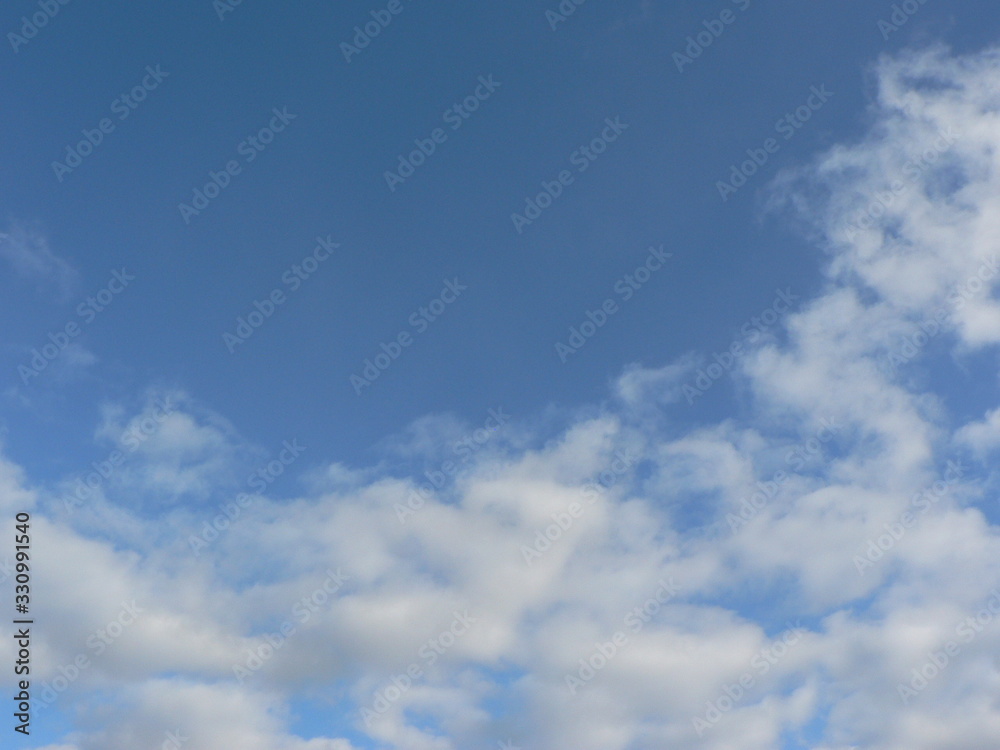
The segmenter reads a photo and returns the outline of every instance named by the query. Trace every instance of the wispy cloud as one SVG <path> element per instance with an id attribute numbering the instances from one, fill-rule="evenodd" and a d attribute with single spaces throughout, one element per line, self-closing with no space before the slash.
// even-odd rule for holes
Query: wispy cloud
<path id="1" fill-rule="evenodd" d="M 53 290 L 59 301 L 64 301 L 72 295 L 78 283 L 78 272 L 66 261 L 52 252 L 47 237 L 36 229 L 30 228 L 15 222 L 4 232 L 0 232 L 0 257 L 7 261 L 18 276 L 26 280 L 37 282 L 40 288 Z"/>

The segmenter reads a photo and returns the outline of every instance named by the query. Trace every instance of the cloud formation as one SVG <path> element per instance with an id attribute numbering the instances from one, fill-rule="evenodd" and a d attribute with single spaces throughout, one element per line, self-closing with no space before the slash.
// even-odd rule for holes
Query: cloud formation
<path id="1" fill-rule="evenodd" d="M 781 319 L 783 334 L 759 343 L 733 366 L 746 398 L 746 415 L 678 433 L 671 410 L 689 409 L 678 389 L 700 360 L 695 352 L 658 368 L 628 367 L 613 387 L 614 400 L 569 416 L 558 431 L 524 434 L 476 455 L 401 524 L 396 509 L 425 480 L 314 462 L 308 493 L 290 499 L 238 487 L 259 456 L 224 419 L 184 395 L 96 501 L 66 512 L 59 488 L 34 487 L 18 466 L 0 463 L 0 507 L 36 509 L 38 617 L 49 624 L 36 647 L 39 679 L 54 687 L 53 707 L 91 709 L 64 746 L 71 750 L 134 750 L 182 732 L 186 750 L 228 747 L 310 750 L 491 748 L 509 737 L 525 749 L 624 750 L 647 748 L 772 750 L 791 738 L 816 750 L 982 750 L 999 737 L 1000 547 L 989 509 L 997 503 L 989 457 L 999 443 L 995 403 L 964 425 L 930 386 L 929 363 L 951 368 L 1000 342 L 996 263 L 1000 190 L 1000 51 L 961 56 L 934 47 L 880 59 L 869 133 L 778 179 L 770 206 L 793 215 L 829 253 L 824 291 Z M 397 455 L 438 457 L 433 444 L 468 432 L 450 418 L 424 419 L 386 449 Z M 291 731 L 290 705 L 304 696 L 327 707 L 352 729 L 306 739 Z M 97 432 L 101 439 L 121 435 L 151 414 L 153 399 L 137 413 L 110 408 Z M 217 533 L 196 556 L 189 540 L 208 523 Z M 65 674 L 82 654 L 88 662 L 71 681 Z M 331 592 L 335 571 L 347 581 Z"/>

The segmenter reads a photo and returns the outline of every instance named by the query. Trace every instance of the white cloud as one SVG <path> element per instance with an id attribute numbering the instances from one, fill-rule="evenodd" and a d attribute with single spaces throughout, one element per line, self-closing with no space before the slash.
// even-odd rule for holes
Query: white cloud
<path id="1" fill-rule="evenodd" d="M 969 447 L 978 455 L 982 457 L 996 450 L 1000 445 L 1000 408 L 989 411 L 982 420 L 973 422 L 966 425 L 956 432 L 955 437 L 956 441 Z"/>
<path id="2" fill-rule="evenodd" d="M 4 233 L 0 233 L 0 257 L 7 261 L 18 276 L 52 286 L 60 299 L 66 300 L 78 284 L 78 275 L 71 265 L 53 253 L 44 234 L 16 223 Z"/>
<path id="3" fill-rule="evenodd" d="M 133 598 L 146 610 L 63 696 L 64 705 L 95 706 L 97 688 L 116 699 L 79 726 L 81 750 L 151 744 L 176 725 L 191 735 L 191 749 L 223 747 L 348 750 L 345 739 L 296 737 L 289 731 L 288 701 L 302 692 L 321 697 L 384 746 L 423 750 L 494 746 L 514 725 L 525 749 L 621 750 L 658 747 L 767 750 L 824 717 L 827 750 L 982 750 L 1000 737 L 1000 626 L 983 627 L 911 703 L 900 700 L 898 688 L 985 606 L 991 588 L 1000 587 L 1000 537 L 976 502 L 995 502 L 970 470 L 920 513 L 914 497 L 939 483 L 952 445 L 992 449 L 997 411 L 955 432 L 941 406 L 932 410 L 906 370 L 937 354 L 932 346 L 895 369 L 882 366 L 906 335 L 944 305 L 953 323 L 935 335 L 959 356 L 1000 342 L 992 275 L 960 307 L 948 297 L 990 258 L 1000 195 L 999 55 L 991 51 L 959 59 L 937 48 L 880 60 L 871 133 L 778 182 L 776 205 L 794 205 L 830 245 L 827 288 L 786 320 L 787 342 L 768 341 L 742 358 L 736 372 L 747 392 L 746 416 L 676 435 L 645 415 L 673 404 L 692 357 L 658 369 L 630 367 L 615 385 L 612 405 L 576 414 L 555 437 L 541 432 L 497 448 L 508 463 L 497 473 L 471 471 L 427 498 L 404 524 L 396 516 L 415 484 L 371 469 L 312 468 L 304 497 L 256 499 L 196 558 L 187 539 L 218 512 L 191 503 L 149 519 L 132 509 L 165 492 L 206 497 L 231 487 L 247 457 L 256 455 L 230 424 L 186 397 L 141 444 L 123 487 L 131 494 L 102 504 L 107 526 L 38 517 L 38 585 L 46 590 L 36 654 L 39 674 L 51 677 Z M 448 419 L 424 419 L 391 447 L 398 454 L 427 456 L 461 430 Z M 818 458 L 799 470 L 783 458 L 788 449 L 815 434 L 823 418 L 843 425 Z M 735 534 L 724 519 L 780 468 L 789 476 Z M 31 504 L 34 495 L 16 466 L 0 463 L 0 505 Z M 146 402 L 139 417 L 126 408 L 108 408 L 96 437 L 113 442 L 152 413 Z M 412 665 L 420 671 L 370 728 L 352 711 L 372 705 Z M 619 632 L 627 638 L 574 696 L 565 681 Z M 294 629 L 243 684 L 232 671 L 284 624 Z M 670 578 L 681 587 L 678 596 L 645 618 L 629 619 Z M 956 137 L 924 170 L 906 166 L 951 127 Z M 887 184 L 910 177 L 875 217 L 854 220 Z M 350 576 L 347 586 L 317 603 L 310 599 L 336 568 Z M 806 623 L 800 642 L 776 655 L 779 635 L 798 616 Z M 855 562 L 871 541 L 882 552 L 862 576 Z M 715 707 L 721 718 L 699 737 L 694 720 Z M 467 612 L 474 626 L 445 638 L 458 612 Z M 739 698 L 722 699 L 746 673 L 754 679 Z M 639 456 L 634 466 L 614 470 L 619 450 Z M 493 716 L 493 703 L 506 705 L 507 717 Z"/>

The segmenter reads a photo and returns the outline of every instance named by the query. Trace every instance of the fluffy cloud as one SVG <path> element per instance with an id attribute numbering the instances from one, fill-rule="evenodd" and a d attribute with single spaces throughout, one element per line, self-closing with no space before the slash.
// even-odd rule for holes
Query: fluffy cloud
<path id="1" fill-rule="evenodd" d="M 881 59 L 871 132 L 776 182 L 773 208 L 793 211 L 830 253 L 826 291 L 783 320 L 787 336 L 763 343 L 741 360 L 736 375 L 747 388 L 746 416 L 678 434 L 656 415 L 679 407 L 679 387 L 697 364 L 697 353 L 659 368 L 628 367 L 619 379 L 610 405 L 573 416 L 555 434 L 522 432 L 475 456 L 449 483 L 432 491 L 378 468 L 312 467 L 305 496 L 280 500 L 241 488 L 240 476 L 261 457 L 225 420 L 184 396 L 95 498 L 71 515 L 51 501 L 36 521 L 40 618 L 49 624 L 35 648 L 40 680 L 52 681 L 81 653 L 91 662 L 54 702 L 89 710 L 70 740 L 80 750 L 158 746 L 178 726 L 189 749 L 225 747 L 337 750 L 378 746 L 425 750 L 490 747 L 511 736 L 521 748 L 772 750 L 790 736 L 817 750 L 981 750 L 1000 736 L 1000 676 L 994 655 L 1000 645 L 1000 545 L 989 515 L 988 467 L 966 465 L 999 443 L 995 404 L 980 421 L 958 425 L 924 384 L 928 361 L 947 367 L 1000 341 L 1000 307 L 994 294 L 1000 142 L 1000 52 L 958 57 L 935 48 Z M 471 429 L 450 418 L 427 418 L 385 448 L 418 462 Z M 301 696 L 327 702 L 353 735 L 299 738 L 290 730 L 289 704 Z M 116 441 L 154 414 L 150 405 L 106 410 L 97 438 Z M 0 506 L 31 507 L 37 494 L 16 466 L 0 463 Z M 222 511 L 149 498 L 222 498 Z"/>

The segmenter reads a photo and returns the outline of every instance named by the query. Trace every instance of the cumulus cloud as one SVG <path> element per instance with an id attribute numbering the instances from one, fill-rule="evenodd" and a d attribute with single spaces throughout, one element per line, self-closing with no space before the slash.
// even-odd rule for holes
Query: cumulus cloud
<path id="1" fill-rule="evenodd" d="M 879 60 L 871 131 L 857 143 L 842 145 L 776 182 L 772 206 L 795 214 L 829 251 L 826 291 L 783 319 L 786 336 L 759 343 L 735 367 L 746 397 L 745 416 L 678 433 L 649 414 L 680 407 L 677 390 L 698 361 L 695 353 L 661 367 L 626 367 L 609 404 L 568 416 L 561 429 L 498 445 L 445 485 L 421 492 L 421 481 L 331 462 L 310 469 L 306 493 L 291 498 L 249 493 L 237 504 L 238 474 L 256 453 L 224 419 L 185 396 L 135 451 L 135 467 L 107 485 L 100 524 L 86 515 L 38 517 L 38 583 L 46 626 L 36 647 L 40 678 L 52 683 L 80 653 L 92 663 L 59 694 L 54 706 L 91 708 L 68 741 L 81 750 L 153 746 L 176 727 L 192 738 L 183 746 L 342 750 L 373 746 L 423 750 L 493 747 L 510 736 L 524 749 L 624 750 L 647 748 L 772 750 L 790 737 L 815 750 L 982 750 L 1000 737 L 1000 673 L 994 656 L 1000 643 L 1000 544 L 989 514 L 988 476 L 964 463 L 963 449 L 981 453 L 996 446 L 996 405 L 982 421 L 961 425 L 920 386 L 927 361 L 947 366 L 1000 340 L 993 260 L 1000 189 L 999 52 L 960 56 L 932 47 Z M 454 440 L 463 428 L 446 418 L 424 420 L 385 447 L 392 456 L 436 456 L 435 443 Z M 289 705 L 303 695 L 324 703 L 352 730 L 302 738 L 292 732 Z M 116 441 L 154 415 L 152 399 L 138 408 L 108 407 L 96 437 Z M 0 463 L 0 504 L 11 508 L 35 502 L 23 471 Z M 220 486 L 232 493 L 220 504 L 180 504 L 150 515 L 144 498 L 169 493 L 211 497 Z M 133 602 L 143 610 L 124 625 L 123 607 Z"/>
<path id="2" fill-rule="evenodd" d="M 955 435 L 956 441 L 967 446 L 980 457 L 984 457 L 1000 447 L 1000 408 L 987 412 L 983 419 L 969 423 L 957 431 Z"/>

